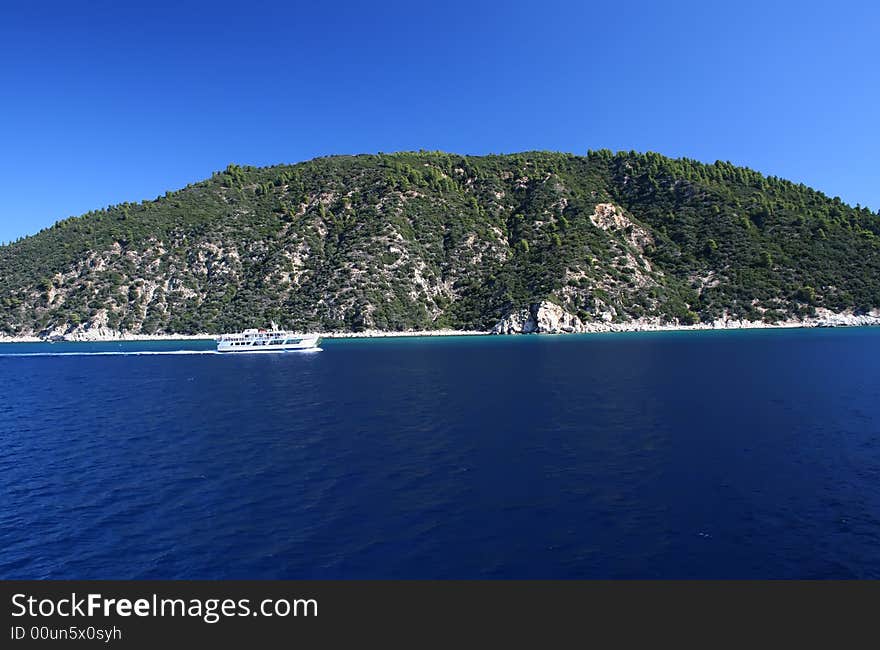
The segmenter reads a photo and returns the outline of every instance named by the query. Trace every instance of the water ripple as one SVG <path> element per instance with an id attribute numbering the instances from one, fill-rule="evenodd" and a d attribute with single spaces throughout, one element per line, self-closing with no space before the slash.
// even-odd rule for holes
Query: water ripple
<path id="1" fill-rule="evenodd" d="M 880 577 L 880 379 L 874 361 L 880 353 L 880 331 L 845 331 L 543 338 L 370 341 L 328 341 L 325 354 L 229 358 L 197 346 L 192 350 L 114 348 L 53 352 L 31 346 L 23 356 L 0 347 L 0 578 L 618 578 Z"/>

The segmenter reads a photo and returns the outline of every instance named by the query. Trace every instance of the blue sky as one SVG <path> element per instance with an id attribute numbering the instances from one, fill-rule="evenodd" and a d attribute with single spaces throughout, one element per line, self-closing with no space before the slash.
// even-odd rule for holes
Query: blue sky
<path id="1" fill-rule="evenodd" d="M 554 2 L 359 2 L 153 2 L 3 3 L 0 19 L 0 242 L 31 234 L 61 218 L 120 202 L 148 199 L 206 177 L 230 163 L 264 165 L 305 160 L 317 155 L 423 149 L 475 154 L 541 149 L 583 153 L 588 149 L 649 150 L 711 162 L 719 158 L 807 184 L 849 202 L 880 209 L 880 46 L 880 4 L 865 2 Z"/>

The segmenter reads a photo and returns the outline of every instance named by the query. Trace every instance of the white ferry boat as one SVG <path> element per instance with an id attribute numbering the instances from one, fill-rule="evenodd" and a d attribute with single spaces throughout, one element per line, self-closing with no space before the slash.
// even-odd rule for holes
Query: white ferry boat
<path id="1" fill-rule="evenodd" d="M 240 333 L 224 335 L 218 340 L 217 351 L 223 353 L 274 353 L 301 350 L 312 350 L 317 349 L 321 339 L 316 335 L 304 335 L 277 329 L 273 325 L 273 329 L 269 330 L 261 329 L 247 329 Z"/>

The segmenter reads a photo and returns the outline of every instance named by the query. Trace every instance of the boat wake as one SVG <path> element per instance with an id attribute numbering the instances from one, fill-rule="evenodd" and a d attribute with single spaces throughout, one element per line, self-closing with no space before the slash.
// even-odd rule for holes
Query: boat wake
<path id="1" fill-rule="evenodd" d="M 175 351 L 86 351 L 64 352 L 39 352 L 17 353 L 0 353 L 0 357 L 53 357 L 76 356 L 140 356 L 163 355 L 220 355 L 216 350 L 177 350 Z"/>
<path id="2" fill-rule="evenodd" d="M 244 355 L 253 356 L 257 354 L 272 356 L 280 356 L 288 354 L 304 354 L 324 351 L 320 347 L 297 350 L 284 350 L 274 351 L 270 353 L 262 352 L 249 353 L 245 351 L 232 354 L 219 352 L 215 350 L 185 350 L 163 351 L 83 351 L 61 352 L 37 352 L 15 353 L 0 353 L 0 358 L 31 357 L 54 357 L 107 356 L 156 356 L 195 355 L 236 356 Z"/>

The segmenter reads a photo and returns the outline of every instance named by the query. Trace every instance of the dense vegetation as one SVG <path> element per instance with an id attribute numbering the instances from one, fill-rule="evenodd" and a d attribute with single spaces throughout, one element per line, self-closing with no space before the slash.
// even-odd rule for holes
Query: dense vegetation
<path id="1" fill-rule="evenodd" d="M 672 160 L 656 154 L 618 153 L 603 150 L 580 156 L 542 152 L 475 157 L 429 152 L 330 157 L 290 166 L 255 168 L 232 165 L 205 181 L 144 203 L 118 205 L 59 222 L 34 236 L 0 248 L 0 333 L 29 334 L 87 325 L 143 333 L 221 332 L 273 321 L 288 327 L 319 330 L 489 328 L 507 312 L 544 299 L 555 302 L 586 321 L 602 318 L 619 321 L 648 316 L 685 323 L 722 317 L 774 320 L 811 314 L 817 308 L 863 311 L 880 306 L 880 216 L 805 187 L 724 162 L 707 165 L 686 159 Z"/>

